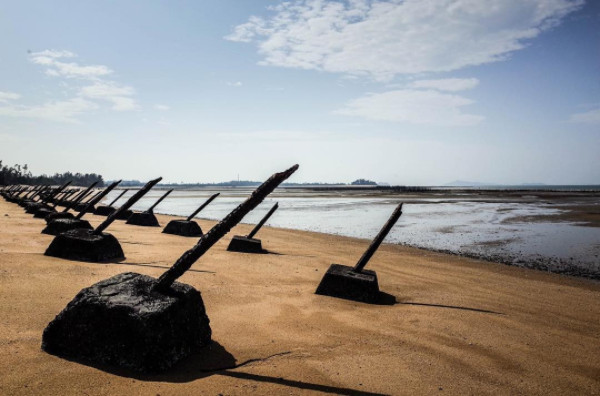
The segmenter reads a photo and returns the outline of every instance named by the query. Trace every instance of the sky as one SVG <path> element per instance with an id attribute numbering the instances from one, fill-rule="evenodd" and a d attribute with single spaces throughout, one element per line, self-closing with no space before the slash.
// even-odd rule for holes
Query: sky
<path id="1" fill-rule="evenodd" d="M 148 179 L 162 176 L 165 182 L 215 182 L 231 180 L 263 180 L 273 173 L 297 163 L 301 164 L 292 182 L 351 182 L 359 177 L 396 185 L 440 185 L 456 180 L 496 183 L 600 184 L 600 0 L 323 0 L 85 1 L 0 1 L 0 159 L 6 164 L 27 164 L 34 174 L 70 171 L 101 173 L 105 179 Z"/>

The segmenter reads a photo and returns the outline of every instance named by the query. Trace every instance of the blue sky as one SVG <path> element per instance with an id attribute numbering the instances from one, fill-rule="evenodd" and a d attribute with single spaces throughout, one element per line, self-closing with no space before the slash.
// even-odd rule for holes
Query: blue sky
<path id="1" fill-rule="evenodd" d="M 34 174 L 68 171 L 99 172 L 107 178 L 146 179 L 162 175 L 169 182 L 211 182 L 238 178 L 259 180 L 296 162 L 302 166 L 294 181 L 349 182 L 360 177 L 393 184 L 436 185 L 458 179 L 499 183 L 600 184 L 600 2 L 577 0 L 423 0 L 275 1 L 209 0 L 205 1 L 53 1 L 0 1 L 0 158 L 7 163 L 28 163 Z"/>

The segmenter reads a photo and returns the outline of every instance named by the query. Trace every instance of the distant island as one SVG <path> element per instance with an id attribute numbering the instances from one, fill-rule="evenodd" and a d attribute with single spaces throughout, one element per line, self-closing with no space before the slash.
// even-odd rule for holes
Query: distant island
<path id="1" fill-rule="evenodd" d="M 365 179 L 357 179 L 350 184 L 353 185 L 369 185 L 374 186 L 372 185 L 377 185 L 377 183 L 373 181 Z"/>

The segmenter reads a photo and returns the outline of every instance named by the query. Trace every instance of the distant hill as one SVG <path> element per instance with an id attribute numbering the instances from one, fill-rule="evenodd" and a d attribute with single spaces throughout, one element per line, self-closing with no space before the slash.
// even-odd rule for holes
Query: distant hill
<path id="1" fill-rule="evenodd" d="M 365 179 L 357 179 L 350 184 L 353 185 L 377 185 L 377 183 L 373 181 Z"/>

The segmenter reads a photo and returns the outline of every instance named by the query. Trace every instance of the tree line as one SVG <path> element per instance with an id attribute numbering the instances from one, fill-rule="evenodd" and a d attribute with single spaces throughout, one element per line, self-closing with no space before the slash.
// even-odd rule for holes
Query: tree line
<path id="1" fill-rule="evenodd" d="M 104 181 L 102 175 L 91 173 L 74 173 L 70 172 L 58 173 L 51 175 L 42 174 L 34 177 L 27 164 L 23 165 L 16 164 L 12 166 L 3 165 L 3 161 L 0 159 L 0 185 L 26 184 L 29 185 L 60 185 L 68 181 L 72 181 L 72 185 L 77 186 L 88 186 L 97 181 L 98 188 L 104 186 Z"/>

